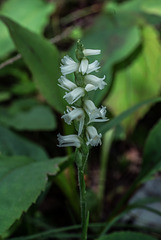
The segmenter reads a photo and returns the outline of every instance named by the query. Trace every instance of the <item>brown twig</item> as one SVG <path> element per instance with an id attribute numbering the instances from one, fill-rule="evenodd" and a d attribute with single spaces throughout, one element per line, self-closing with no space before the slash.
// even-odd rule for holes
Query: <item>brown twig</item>
<path id="1" fill-rule="evenodd" d="M 100 4 L 93 4 L 92 6 L 83 8 L 75 11 L 67 15 L 60 20 L 63 25 L 70 24 L 74 22 L 75 21 L 79 20 L 80 18 L 84 18 L 92 14 L 95 14 L 100 12 L 101 6 Z"/>
<path id="2" fill-rule="evenodd" d="M 17 54 L 17 55 L 11 58 L 0 64 L 0 69 L 1 69 L 7 66 L 8 65 L 12 64 L 18 60 L 21 59 L 21 54 Z"/>

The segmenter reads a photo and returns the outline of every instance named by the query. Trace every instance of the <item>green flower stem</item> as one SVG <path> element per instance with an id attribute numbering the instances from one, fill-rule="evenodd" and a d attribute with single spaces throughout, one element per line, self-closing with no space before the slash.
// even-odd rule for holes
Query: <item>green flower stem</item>
<path id="1" fill-rule="evenodd" d="M 87 215 L 87 211 L 86 194 L 86 188 L 84 178 L 84 171 L 83 173 L 82 168 L 78 168 L 78 177 L 79 181 L 80 195 L 80 200 L 81 216 L 82 231 L 82 235 L 81 239 L 83 240 L 87 239 L 86 221 Z"/>
<path id="2" fill-rule="evenodd" d="M 82 147 L 79 151 L 77 148 L 76 153 L 76 160 L 78 171 L 78 178 L 80 194 L 80 200 L 81 218 L 82 232 L 81 236 L 81 240 L 86 240 L 87 238 L 88 225 L 89 215 L 87 211 L 87 207 L 86 190 L 86 186 L 84 178 L 84 173 L 85 167 L 87 160 L 89 151 L 87 147 Z"/>

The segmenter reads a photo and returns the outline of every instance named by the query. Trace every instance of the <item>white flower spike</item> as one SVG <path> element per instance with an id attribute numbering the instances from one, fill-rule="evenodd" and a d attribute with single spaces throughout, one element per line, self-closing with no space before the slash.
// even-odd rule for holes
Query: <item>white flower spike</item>
<path id="1" fill-rule="evenodd" d="M 88 126 L 86 130 L 86 134 L 87 140 L 86 144 L 89 145 L 94 146 L 98 146 L 100 144 L 101 146 L 101 139 L 102 135 L 100 133 L 99 135 L 95 127 L 91 126 Z"/>
<path id="2" fill-rule="evenodd" d="M 76 101 L 85 95 L 85 91 L 84 88 L 78 87 L 76 88 L 70 92 L 65 94 L 66 95 L 62 98 L 65 98 L 68 103 L 71 104 L 75 103 Z"/>
<path id="3" fill-rule="evenodd" d="M 81 144 L 80 140 L 78 136 L 74 134 L 70 135 L 63 136 L 59 134 L 57 135 L 59 143 L 58 146 L 61 147 L 67 147 L 71 146 L 71 147 L 73 146 L 78 148 L 82 145 Z"/>
<path id="4" fill-rule="evenodd" d="M 77 86 L 77 85 L 69 80 L 64 76 L 61 76 L 58 80 L 59 84 L 58 85 L 62 88 L 68 91 L 70 91 L 76 88 Z"/>
<path id="5" fill-rule="evenodd" d="M 83 52 L 84 56 L 86 56 L 99 55 L 101 52 L 101 50 L 88 49 L 84 49 Z"/>
<path id="6" fill-rule="evenodd" d="M 97 77 L 91 74 L 93 72 L 97 72 L 100 68 L 99 62 L 96 60 L 90 64 L 87 56 L 97 55 L 101 53 L 101 50 L 89 49 L 85 49 L 79 40 L 77 44 L 76 54 L 77 62 L 68 56 L 66 56 L 62 59 L 60 68 L 63 76 L 58 79 L 58 85 L 67 91 L 63 97 L 68 103 L 74 105 L 68 107 L 67 110 L 62 117 L 66 123 L 70 125 L 73 121 L 77 121 L 75 126 L 77 133 L 77 135 L 62 136 L 58 134 L 59 145 L 57 146 L 63 147 L 74 146 L 78 148 L 84 145 L 84 144 L 94 146 L 101 144 L 101 133 L 98 133 L 95 127 L 89 125 L 90 123 L 95 122 L 103 122 L 108 121 L 106 114 L 106 107 L 97 108 L 94 103 L 88 99 L 87 91 L 88 92 L 99 89 L 101 90 L 108 84 L 104 81 L 105 77 L 101 78 Z M 75 81 L 73 82 L 66 78 L 66 74 L 74 73 Z M 80 151 L 83 151 L 83 146 Z"/>
<path id="7" fill-rule="evenodd" d="M 80 65 L 73 60 L 73 59 L 68 56 L 64 56 L 64 57 L 61 61 L 62 63 L 60 67 L 61 69 L 62 74 L 65 75 L 69 74 L 78 70 L 79 66 Z"/>

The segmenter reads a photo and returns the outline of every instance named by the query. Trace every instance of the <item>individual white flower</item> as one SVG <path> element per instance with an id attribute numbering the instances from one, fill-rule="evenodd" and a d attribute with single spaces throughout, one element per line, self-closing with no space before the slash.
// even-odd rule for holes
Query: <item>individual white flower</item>
<path id="1" fill-rule="evenodd" d="M 101 53 L 101 50 L 89 49 L 84 49 L 83 52 L 84 56 L 88 56 L 97 55 Z"/>
<path id="2" fill-rule="evenodd" d="M 79 68 L 79 72 L 80 72 L 84 75 L 86 72 L 88 68 L 88 60 L 85 58 L 84 57 L 81 61 Z"/>
<path id="3" fill-rule="evenodd" d="M 78 70 L 79 65 L 80 64 L 76 62 L 71 58 L 67 55 L 68 56 L 64 56 L 64 57 L 61 61 L 62 63 L 60 67 L 61 69 L 62 74 L 65 75 L 69 74 Z"/>
<path id="4" fill-rule="evenodd" d="M 71 104 L 72 104 L 77 101 L 77 100 L 85 95 L 85 91 L 84 88 L 78 87 L 76 88 L 70 92 L 65 94 L 66 95 L 62 98 L 65 98 L 68 103 Z"/>
<path id="5" fill-rule="evenodd" d="M 97 146 L 99 143 L 101 146 L 101 136 L 102 138 L 101 132 L 99 135 L 95 127 L 91 126 L 88 126 L 86 130 L 86 134 L 87 140 L 86 144 L 89 145 L 93 146 Z"/>
<path id="6" fill-rule="evenodd" d="M 84 78 L 86 84 L 87 84 L 85 88 L 86 91 L 95 90 L 99 88 L 101 90 L 103 89 L 105 85 L 108 85 L 106 84 L 108 83 L 104 82 L 105 76 L 102 78 L 97 77 L 93 75 L 86 75 Z"/>
<path id="7" fill-rule="evenodd" d="M 87 123 L 96 122 L 103 122 L 108 121 L 107 117 L 105 116 L 106 114 L 106 107 L 103 107 L 102 105 L 102 107 L 98 109 L 95 105 L 91 100 L 85 100 L 84 103 L 84 108 L 89 117 L 89 122 Z"/>
<path id="8" fill-rule="evenodd" d="M 63 136 L 59 134 L 57 135 L 59 143 L 58 146 L 60 147 L 64 147 L 73 146 L 78 148 L 82 145 L 81 144 L 80 140 L 78 136 L 74 134 L 70 135 Z"/>
<path id="9" fill-rule="evenodd" d="M 72 110 L 68 108 L 67 113 L 65 113 L 62 117 L 67 124 L 71 124 L 72 120 L 76 120 L 75 119 L 79 121 L 80 122 L 79 125 L 78 135 L 80 135 L 82 132 L 84 124 L 85 114 L 82 108 L 75 108 Z"/>
<path id="10" fill-rule="evenodd" d="M 70 91 L 76 88 L 78 86 L 76 84 L 69 80 L 64 76 L 61 76 L 58 80 L 58 82 L 61 84 L 58 84 L 60 87 L 68 91 Z"/>
<path id="11" fill-rule="evenodd" d="M 100 69 L 99 63 L 96 59 L 93 63 L 89 64 L 88 63 L 88 68 L 86 72 L 88 74 L 94 71 L 97 72 L 98 72 L 99 67 Z"/>

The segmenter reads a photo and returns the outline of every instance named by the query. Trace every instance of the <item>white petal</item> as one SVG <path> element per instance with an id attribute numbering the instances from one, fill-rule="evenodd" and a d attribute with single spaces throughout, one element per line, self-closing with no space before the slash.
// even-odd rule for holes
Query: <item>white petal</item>
<path id="1" fill-rule="evenodd" d="M 86 130 L 86 136 L 88 141 L 86 143 L 87 145 L 96 146 L 99 144 L 101 145 L 101 139 L 102 135 L 100 133 L 99 135 L 95 127 L 91 126 L 88 126 Z"/>
<path id="2" fill-rule="evenodd" d="M 64 65 L 69 65 L 77 63 L 72 59 L 72 58 L 67 55 L 66 56 L 65 55 L 61 61 Z"/>
<path id="3" fill-rule="evenodd" d="M 106 114 L 106 107 L 103 107 L 102 105 L 102 107 L 98 109 L 95 105 L 91 100 L 85 100 L 84 104 L 84 108 L 87 113 L 89 117 L 89 122 L 87 123 L 96 122 L 103 122 L 108 121 L 107 117 L 105 116 Z"/>
<path id="4" fill-rule="evenodd" d="M 101 53 L 101 50 L 88 49 L 84 49 L 83 52 L 84 56 L 86 56 L 97 55 Z"/>
<path id="5" fill-rule="evenodd" d="M 61 76 L 58 80 L 58 82 L 61 84 L 58 84 L 60 87 L 68 91 L 70 91 L 76 88 L 77 86 L 77 85 L 69 80 L 64 76 Z"/>
<path id="6" fill-rule="evenodd" d="M 79 123 L 78 136 L 80 136 L 82 132 L 84 125 L 85 114 L 82 108 L 75 108 L 75 109 L 67 111 L 67 113 L 62 116 L 62 117 L 67 124 L 71 124 L 72 120 L 76 120 L 80 122 Z"/>
<path id="7" fill-rule="evenodd" d="M 82 132 L 84 126 L 84 122 L 85 116 L 82 116 L 80 119 L 79 128 L 78 132 L 78 136 L 80 136 Z"/>
<path id="8" fill-rule="evenodd" d="M 65 98 L 68 103 L 71 104 L 72 104 L 77 101 L 77 100 L 85 95 L 85 91 L 84 88 L 78 87 L 76 88 L 70 92 L 65 94 L 66 95 L 62 98 Z"/>
<path id="9" fill-rule="evenodd" d="M 99 67 L 100 69 L 99 63 L 96 59 L 94 62 L 88 65 L 88 68 L 86 73 L 88 74 L 94 71 L 98 72 Z"/>
<path id="10" fill-rule="evenodd" d="M 69 74 L 78 70 L 79 64 L 74 61 L 73 59 L 68 56 L 64 56 L 64 57 L 61 61 L 62 63 L 60 67 L 61 69 L 62 74 L 65 75 Z"/>
<path id="11" fill-rule="evenodd" d="M 71 124 L 71 121 L 77 119 L 78 120 L 83 117 L 84 117 L 84 113 L 83 109 L 79 108 L 76 108 L 74 109 L 70 111 L 69 111 L 62 116 L 62 117 L 67 124 Z"/>
<path id="12" fill-rule="evenodd" d="M 79 67 L 79 72 L 82 72 L 83 76 L 85 74 L 88 68 L 88 60 L 85 58 L 83 58 Z"/>
<path id="13" fill-rule="evenodd" d="M 59 143 L 58 145 L 59 147 L 63 147 L 74 146 L 78 148 L 82 145 L 81 144 L 80 140 L 78 136 L 74 134 L 70 135 L 63 136 L 59 134 L 57 135 Z"/>
<path id="14" fill-rule="evenodd" d="M 97 90 L 97 87 L 91 84 L 87 84 L 85 88 L 86 91 L 88 92 L 93 90 Z"/>
<path id="15" fill-rule="evenodd" d="M 96 107 L 94 103 L 92 102 L 94 101 L 89 100 L 85 100 L 84 102 L 84 106 L 85 110 L 87 113 L 88 114 L 92 111 L 96 109 Z"/>
<path id="16" fill-rule="evenodd" d="M 106 84 L 107 86 L 107 83 L 103 81 L 105 79 L 105 75 L 103 78 L 96 77 L 95 75 L 86 75 L 84 79 L 85 79 L 85 83 L 87 84 L 91 84 L 95 86 L 95 88 L 96 86 L 95 91 L 98 87 L 101 91 L 103 89 Z"/>
<path id="17" fill-rule="evenodd" d="M 72 65 L 62 65 L 60 66 L 61 70 L 61 73 L 64 75 L 66 75 L 74 72 L 78 70 L 78 65 L 79 67 L 78 63 L 76 63 Z"/>

